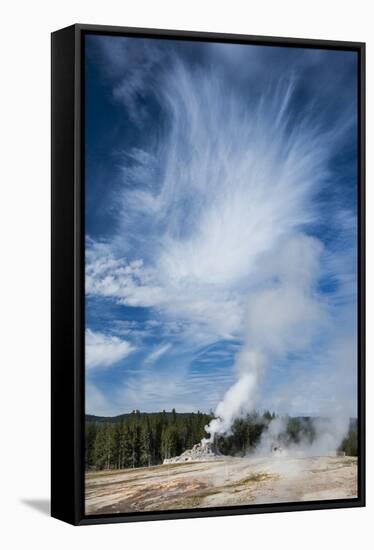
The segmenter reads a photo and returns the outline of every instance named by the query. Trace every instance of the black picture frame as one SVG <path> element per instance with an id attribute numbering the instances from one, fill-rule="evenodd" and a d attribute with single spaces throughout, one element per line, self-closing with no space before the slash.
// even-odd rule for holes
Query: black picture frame
<path id="1" fill-rule="evenodd" d="M 52 442 L 51 457 L 51 516 L 75 525 L 248 514 L 365 506 L 365 44 L 357 42 L 251 36 L 243 35 L 76 24 L 52 33 L 52 280 L 51 431 Z M 84 512 L 84 241 L 84 97 L 84 70 L 82 52 L 84 37 L 89 33 L 181 40 L 312 48 L 355 51 L 358 55 L 358 174 L 358 352 L 358 498 L 326 501 L 301 502 L 169 511 L 87 516 Z"/>

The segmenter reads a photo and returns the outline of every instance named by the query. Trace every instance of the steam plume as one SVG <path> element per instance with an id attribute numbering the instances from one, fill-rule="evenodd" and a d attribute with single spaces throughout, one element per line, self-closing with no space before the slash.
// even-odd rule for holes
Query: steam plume
<path id="1" fill-rule="evenodd" d="M 243 348 L 237 357 L 235 366 L 238 378 L 234 385 L 228 390 L 215 410 L 215 417 L 206 428 L 212 441 L 216 435 L 228 434 L 234 419 L 252 410 L 256 405 L 260 379 L 266 369 L 289 353 L 303 351 L 310 345 L 315 333 L 327 319 L 324 306 L 314 289 L 319 268 L 322 245 L 317 239 L 300 234 L 286 241 L 276 256 L 265 258 L 263 262 L 268 263 L 267 270 L 270 278 L 274 283 L 261 290 L 257 290 L 248 297 L 246 336 Z"/>

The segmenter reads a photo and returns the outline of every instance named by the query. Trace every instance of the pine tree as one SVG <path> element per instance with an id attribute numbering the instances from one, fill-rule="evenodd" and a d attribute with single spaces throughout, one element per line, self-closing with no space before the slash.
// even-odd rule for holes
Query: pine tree
<path id="1" fill-rule="evenodd" d="M 131 444 L 131 467 L 134 468 L 138 467 L 140 465 L 141 447 L 141 429 L 139 424 L 134 424 L 131 430 L 131 434 L 130 438 Z"/>
<path id="2" fill-rule="evenodd" d="M 86 468 L 89 469 L 95 467 L 95 441 L 97 433 L 97 425 L 94 423 L 90 423 L 86 425 L 85 440 L 85 454 Z"/>
<path id="3" fill-rule="evenodd" d="M 94 451 L 93 453 L 96 467 L 99 469 L 109 469 L 110 465 L 111 453 L 111 434 L 109 429 L 109 425 L 104 424 L 99 426 L 96 436 L 94 446 Z"/>
<path id="4" fill-rule="evenodd" d="M 148 417 L 145 423 L 142 427 L 141 434 L 141 440 L 140 461 L 141 466 L 150 466 L 152 463 L 153 445 L 153 441 L 151 429 Z"/>

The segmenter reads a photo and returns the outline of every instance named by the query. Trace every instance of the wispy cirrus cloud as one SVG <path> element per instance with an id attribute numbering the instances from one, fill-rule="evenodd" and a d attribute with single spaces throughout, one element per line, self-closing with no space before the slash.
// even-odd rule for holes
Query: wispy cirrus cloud
<path id="1" fill-rule="evenodd" d="M 218 393 L 214 390 L 214 379 L 202 370 L 203 365 L 212 364 L 213 355 L 200 352 L 216 342 L 242 342 L 250 336 L 268 342 L 287 359 L 287 345 L 293 351 L 295 338 L 304 343 L 306 354 L 315 349 L 322 353 L 327 339 L 337 321 L 346 315 L 345 305 L 354 298 L 356 280 L 354 248 L 349 240 L 357 220 L 354 209 L 342 192 L 338 202 L 327 199 L 341 182 L 332 168 L 337 153 L 355 135 L 351 101 L 346 88 L 340 109 L 332 108 L 331 95 L 338 85 L 329 79 L 329 53 L 259 48 L 245 50 L 242 46 L 161 44 L 156 41 L 123 39 L 120 43 L 109 37 L 100 41 L 118 111 L 132 121 L 131 138 L 126 134 L 118 168 L 121 184 L 110 193 L 117 224 L 110 238 L 86 238 L 86 289 L 88 297 L 116 304 L 131 318 L 132 311 L 145 317 L 140 327 L 118 318 L 117 327 L 130 342 L 141 339 L 144 346 L 144 364 L 160 359 L 166 365 L 171 346 L 184 357 L 176 367 L 169 365 L 168 377 L 174 368 L 181 369 L 176 384 L 182 384 L 190 404 L 203 398 L 191 391 L 192 368 L 187 366 L 186 357 L 199 358 L 201 375 L 195 383 L 210 385 L 210 395 L 221 398 L 224 379 Z M 148 371 L 129 381 L 122 396 L 127 405 L 141 395 L 146 403 L 169 402 L 164 390 L 155 398 L 155 380 Z M 217 364 L 225 355 L 231 380 L 235 353 L 216 355 Z M 331 51 L 331 59 L 344 73 L 345 60 Z M 295 321 L 279 332 L 288 311 L 294 312 Z M 248 63 L 236 79 L 232 68 L 243 65 L 244 57 Z M 315 74 L 322 65 L 323 82 L 315 86 Z M 157 331 L 145 324 L 150 316 L 158 325 Z M 174 386 L 167 389 L 183 402 Z M 305 83 L 308 70 L 312 76 L 309 88 Z M 311 359 L 303 368 L 313 368 Z"/>
<path id="2" fill-rule="evenodd" d="M 145 362 L 148 363 L 153 363 L 155 362 L 166 353 L 170 350 L 171 346 L 172 347 L 170 343 L 168 343 L 158 347 L 154 350 L 146 357 Z"/>
<path id="3" fill-rule="evenodd" d="M 86 328 L 85 339 L 85 355 L 86 367 L 89 369 L 112 366 L 130 354 L 135 348 L 127 341 L 114 336 L 92 331 L 92 330 Z"/>
<path id="4" fill-rule="evenodd" d="M 174 320 L 182 322 L 186 331 L 193 331 L 198 343 L 238 337 L 242 332 L 248 295 L 269 282 L 276 275 L 267 268 L 262 258 L 271 256 L 289 239 L 318 218 L 318 205 L 315 200 L 318 191 L 328 178 L 328 164 L 330 157 L 330 129 L 322 129 L 318 120 L 307 115 L 290 116 L 297 78 L 281 80 L 275 88 L 260 95 L 249 96 L 246 102 L 232 90 L 227 93 L 219 76 L 209 71 L 192 70 L 175 57 L 172 71 L 164 76 L 163 86 L 157 90 L 157 97 L 169 120 L 169 130 L 149 144 L 147 149 L 135 148 L 129 152 L 123 166 L 123 190 L 114 198 L 123 204 L 119 220 L 119 229 L 108 244 L 88 241 L 86 287 L 88 295 L 108 296 L 124 306 L 155 308 L 164 320 Z M 162 170 L 148 170 L 150 166 L 163 166 Z"/>

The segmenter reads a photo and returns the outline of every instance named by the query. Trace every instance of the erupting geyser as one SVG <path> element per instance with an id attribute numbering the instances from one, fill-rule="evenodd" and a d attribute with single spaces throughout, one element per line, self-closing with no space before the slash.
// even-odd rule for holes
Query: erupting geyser
<path id="1" fill-rule="evenodd" d="M 325 305 L 315 292 L 323 249 L 322 243 L 314 238 L 301 233 L 283 240 L 277 251 L 272 253 L 270 258 L 264 255 L 262 260 L 269 276 L 267 284 L 248 297 L 246 316 L 243 334 L 243 347 L 237 356 L 234 368 L 238 379 L 226 392 L 215 411 L 215 416 L 205 428 L 210 437 L 201 441 L 213 442 L 215 435 L 229 435 L 234 420 L 252 411 L 259 405 L 260 381 L 262 376 L 275 365 L 291 354 L 303 352 L 309 349 L 317 333 L 328 320 Z M 315 426 L 317 435 L 329 441 L 322 447 L 330 449 L 339 445 L 347 430 L 349 418 L 339 410 L 326 411 L 329 418 L 327 431 L 325 424 L 321 429 L 317 421 Z M 275 442 L 284 427 L 279 420 L 271 422 L 267 433 Z"/>

